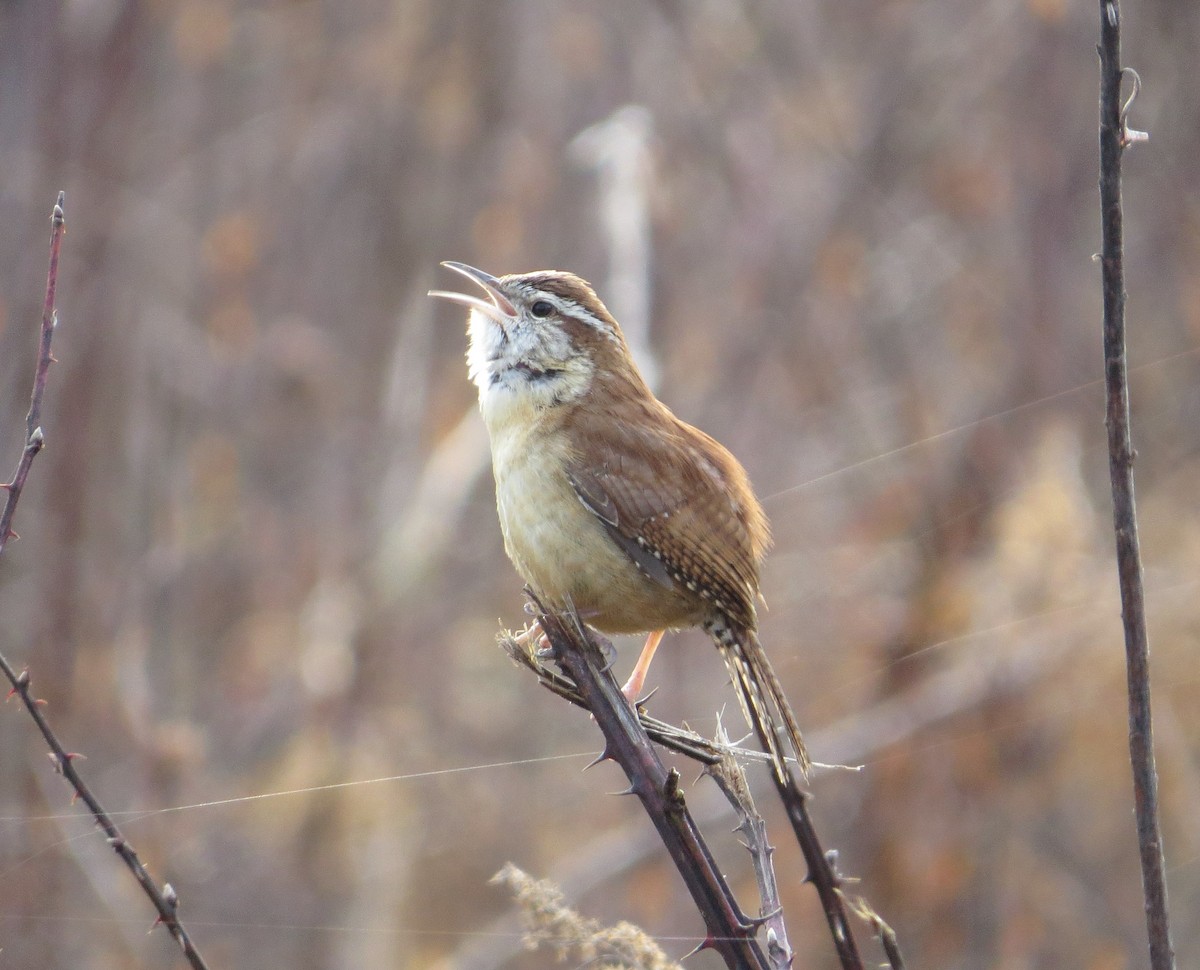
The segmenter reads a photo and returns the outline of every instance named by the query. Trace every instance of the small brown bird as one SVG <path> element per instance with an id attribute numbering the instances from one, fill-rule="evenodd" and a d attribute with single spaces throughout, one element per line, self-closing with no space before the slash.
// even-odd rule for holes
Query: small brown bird
<path id="1" fill-rule="evenodd" d="M 549 607 L 574 608 L 585 622 L 606 633 L 650 633 L 625 693 L 632 701 L 640 692 L 651 658 L 665 630 L 701 626 L 714 639 L 728 666 L 743 709 L 771 756 L 777 775 L 784 777 L 789 750 L 805 773 L 809 763 L 795 716 L 756 635 L 760 564 L 770 542 L 768 523 L 742 466 L 721 443 L 677 418 L 648 388 L 628 351 L 621 329 L 587 282 L 568 272 L 542 271 L 498 278 L 464 264 L 447 261 L 444 265 L 481 285 L 489 299 L 442 290 L 429 293 L 469 307 L 469 374 L 479 390 L 480 407 L 490 438 L 499 517 L 507 552 L 519 573 Z"/>

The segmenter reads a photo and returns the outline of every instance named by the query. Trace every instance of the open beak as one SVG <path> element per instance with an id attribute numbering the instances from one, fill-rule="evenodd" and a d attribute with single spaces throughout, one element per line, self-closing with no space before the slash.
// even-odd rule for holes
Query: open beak
<path id="1" fill-rule="evenodd" d="M 517 315 L 516 309 L 502 291 L 498 279 L 483 271 L 462 263 L 450 261 L 445 261 L 440 264 L 470 279 L 484 289 L 490 299 L 490 302 L 476 296 L 441 290 L 432 290 L 428 292 L 429 296 L 448 300 L 482 312 L 503 326 L 511 322 Z"/>

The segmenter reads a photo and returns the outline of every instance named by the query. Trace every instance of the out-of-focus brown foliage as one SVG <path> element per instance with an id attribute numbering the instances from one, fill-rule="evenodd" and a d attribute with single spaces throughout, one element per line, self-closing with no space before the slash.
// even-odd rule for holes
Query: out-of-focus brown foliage
<path id="1" fill-rule="evenodd" d="M 31 671 L 66 742 L 88 754 L 87 774 L 154 872 L 177 887 L 189 927 L 214 967 L 544 967 L 549 956 L 523 954 L 505 895 L 487 882 L 507 859 L 565 886 L 571 905 L 607 924 L 631 919 L 682 956 L 702 928 L 633 804 L 600 795 L 621 786 L 606 767 L 578 774 L 595 728 L 516 671 L 491 644 L 498 625 L 521 623 L 520 584 L 503 557 L 457 313 L 423 298 L 442 258 L 464 259 L 498 273 L 557 265 L 591 278 L 627 323 L 650 293 L 648 338 L 664 399 L 738 452 L 764 495 L 775 529 L 762 637 L 814 738 L 830 725 L 890 724 L 857 744 L 866 772 L 817 779 L 817 824 L 917 966 L 979 968 L 1136 966 L 1145 945 L 1125 754 L 1123 672 L 1103 448 L 1097 268 L 1095 9 L 1054 0 L 1008 3 L 458 0 L 239 2 L 235 0 L 12 0 L 0 13 L 0 461 L 18 456 L 44 275 L 45 211 L 60 187 L 70 202 L 46 435 L 0 575 L 1 649 Z M 1200 294 L 1199 6 L 1159 1 L 1128 11 L 1124 54 L 1146 81 L 1132 121 L 1152 135 L 1126 162 L 1131 356 L 1168 864 L 1181 967 L 1200 961 L 1200 941 L 1186 916 L 1199 910 L 1195 674 Z M 88 822 L 77 818 L 21 713 L 0 708 L 0 960 L 15 967 L 157 968 L 172 965 L 171 945 Z M 731 695 L 712 647 L 690 633 L 663 648 L 654 713 L 704 727 Z M 602 218 L 602 188 L 578 133 L 632 104 L 645 157 L 621 193 L 633 236 Z M 793 943 L 806 967 L 832 966 L 833 955 L 794 850 L 777 855 Z M 752 891 L 750 865 L 731 840 L 723 864 Z M 142 812 L 301 789 L 307 792 L 142 816 Z"/>

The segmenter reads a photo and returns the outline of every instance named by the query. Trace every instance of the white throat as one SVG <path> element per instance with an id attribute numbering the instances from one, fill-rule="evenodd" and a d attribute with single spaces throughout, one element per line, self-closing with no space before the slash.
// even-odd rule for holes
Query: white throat
<path id="1" fill-rule="evenodd" d="M 573 347 L 568 336 L 558 327 L 535 327 L 519 319 L 503 327 L 484 312 L 473 308 L 469 320 L 469 346 L 467 354 L 469 374 L 478 389 L 481 413 L 492 435 L 515 422 L 527 423 L 540 412 L 574 401 L 586 393 L 591 385 L 593 366 L 588 356 Z"/>

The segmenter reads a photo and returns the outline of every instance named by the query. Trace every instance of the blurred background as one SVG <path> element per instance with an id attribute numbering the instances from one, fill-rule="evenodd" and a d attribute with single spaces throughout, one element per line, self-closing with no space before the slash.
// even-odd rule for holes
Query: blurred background
<path id="1" fill-rule="evenodd" d="M 774 524 L 762 635 L 821 760 L 866 766 L 816 777 L 814 812 L 825 843 L 899 935 L 911 967 L 1116 969 L 1144 965 L 1144 931 L 1127 762 L 1123 663 L 1104 444 L 1098 267 L 1096 5 L 1055 0 L 961 4 L 945 0 L 511 0 L 5 0 L 0 26 L 0 469 L 19 458 L 45 280 L 48 218 L 58 188 L 68 193 L 55 365 L 44 415 L 48 446 L 35 465 L 0 572 L 0 651 L 30 671 L 56 728 L 155 875 L 177 887 L 188 926 L 213 968 L 541 968 L 553 954 L 524 952 L 508 895 L 487 881 L 507 861 L 555 881 L 586 916 L 636 921 L 679 958 L 704 930 L 647 822 L 612 765 L 579 772 L 598 748 L 595 726 L 508 663 L 493 639 L 524 621 L 520 582 L 503 556 L 484 437 L 464 364 L 464 314 L 423 294 L 462 282 L 436 264 L 461 259 L 497 274 L 556 267 L 590 278 L 629 333 L 660 395 L 682 416 L 723 440 L 747 465 Z M 1130 121 L 1152 137 L 1126 155 L 1127 259 L 1139 493 L 1154 660 L 1156 731 L 1179 965 L 1200 964 L 1200 720 L 1195 703 L 1200 481 L 1200 81 L 1194 67 L 1200 5 L 1154 0 L 1127 12 L 1124 55 L 1146 82 Z M 26 713 L 0 707 L 0 968 L 164 968 L 181 960 L 131 881 L 55 775 Z M 721 709 L 735 734 L 741 721 L 715 650 L 696 632 L 670 637 L 655 663 L 653 713 L 710 732 Z M 761 788 L 799 967 L 835 966 L 818 905 L 770 793 Z M 711 784 L 688 789 L 723 866 L 753 910 L 753 874 Z M 882 958 L 865 927 L 860 939 L 868 964 Z M 617 670 L 624 677 L 637 645 L 625 642 Z"/>

